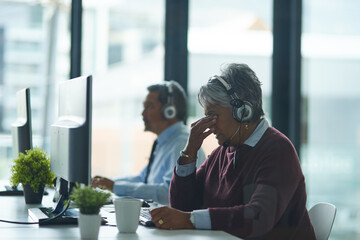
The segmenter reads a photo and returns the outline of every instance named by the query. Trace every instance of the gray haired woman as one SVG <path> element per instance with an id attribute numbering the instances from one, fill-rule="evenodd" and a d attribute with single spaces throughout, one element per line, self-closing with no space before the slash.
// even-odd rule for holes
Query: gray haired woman
<path id="1" fill-rule="evenodd" d="M 170 187 L 170 201 L 171 207 L 161 207 L 151 211 L 152 219 L 157 227 L 165 229 L 184 229 L 188 228 L 222 230 L 241 238 L 270 239 L 300 239 L 315 240 L 315 236 L 306 207 L 306 191 L 304 178 L 296 151 L 288 138 L 276 129 L 270 126 L 264 115 L 262 107 L 262 99 L 261 84 L 256 75 L 247 65 L 234 63 L 225 66 L 220 76 L 215 75 L 200 89 L 198 98 L 205 111 L 205 117 L 192 124 L 190 135 L 186 146 L 180 155 Z M 204 139 L 211 134 L 215 134 L 219 146 L 208 157 L 197 171 L 195 166 L 197 150 L 201 147 Z"/>

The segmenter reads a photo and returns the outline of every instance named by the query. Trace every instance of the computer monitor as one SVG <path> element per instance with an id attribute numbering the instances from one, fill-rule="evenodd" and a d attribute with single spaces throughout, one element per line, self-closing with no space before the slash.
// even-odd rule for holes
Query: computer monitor
<path id="1" fill-rule="evenodd" d="M 58 114 L 57 120 L 51 125 L 50 148 L 50 169 L 56 175 L 57 179 L 56 189 L 59 196 L 56 207 L 48 213 L 48 208 L 29 209 L 29 214 L 34 220 L 38 220 L 44 224 L 55 224 L 64 222 L 67 223 L 74 223 L 71 217 L 64 216 L 63 218 L 57 218 L 56 221 L 46 221 L 53 216 L 63 212 L 64 207 L 73 186 L 77 183 L 90 184 L 91 178 L 91 158 L 92 96 L 92 75 L 87 76 L 83 76 L 64 81 L 59 84 L 59 91 Z"/>
<path id="2" fill-rule="evenodd" d="M 16 93 L 17 115 L 17 119 L 12 125 L 11 129 L 12 135 L 12 145 L 14 157 L 17 157 L 20 152 L 25 153 L 26 150 L 32 149 L 32 130 L 31 117 L 30 94 L 30 88 L 26 88 L 21 90 Z"/>
<path id="3" fill-rule="evenodd" d="M 55 123 L 51 125 L 50 148 L 51 170 L 58 178 L 62 178 L 70 183 L 79 183 L 90 184 L 91 178 L 91 125 L 92 103 L 92 76 L 82 76 L 71 80 L 63 81 L 59 86 L 59 94 L 58 117 Z"/>
<path id="4" fill-rule="evenodd" d="M 30 89 L 26 88 L 16 92 L 16 101 L 17 117 L 16 121 L 12 125 L 11 129 L 12 135 L 12 143 L 13 157 L 16 158 L 20 152 L 25 154 L 27 149 L 28 150 L 33 148 L 32 143 L 32 131 L 31 118 Z M 19 186 L 14 186 L 6 185 L 0 187 L 0 196 L 19 195 L 23 195 L 23 189 Z"/>

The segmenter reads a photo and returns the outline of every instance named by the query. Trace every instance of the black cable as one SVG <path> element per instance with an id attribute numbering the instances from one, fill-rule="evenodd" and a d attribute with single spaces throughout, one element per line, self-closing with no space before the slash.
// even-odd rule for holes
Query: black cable
<path id="1" fill-rule="evenodd" d="M 39 224 L 39 222 L 20 222 L 12 221 L 4 220 L 0 219 L 0 222 L 8 223 L 17 224 Z"/>
<path id="2" fill-rule="evenodd" d="M 51 218 L 46 218 L 48 219 L 41 220 L 37 222 L 21 222 L 5 220 L 0 219 L 0 222 L 16 224 L 38 224 L 42 223 L 41 224 L 52 221 L 60 217 L 66 212 L 69 207 L 70 203 L 70 201 L 69 200 L 65 208 L 57 215 Z"/>

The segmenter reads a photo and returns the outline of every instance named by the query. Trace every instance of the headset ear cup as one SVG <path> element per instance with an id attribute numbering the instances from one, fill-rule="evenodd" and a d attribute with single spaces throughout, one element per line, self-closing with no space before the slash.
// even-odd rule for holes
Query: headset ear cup
<path id="1" fill-rule="evenodd" d="M 251 104 L 247 102 L 243 102 L 245 103 L 240 107 L 238 108 L 234 107 L 233 110 L 233 117 L 239 122 L 247 122 L 251 120 L 253 116 L 253 110 Z"/>
<path id="2" fill-rule="evenodd" d="M 245 113 L 243 117 L 243 122 L 247 122 L 251 120 L 252 120 L 253 116 L 253 109 L 251 105 L 249 103 L 245 102 L 244 104 L 245 108 Z"/>
<path id="3" fill-rule="evenodd" d="M 163 110 L 162 111 L 164 118 L 168 120 L 171 119 L 175 118 L 176 114 L 176 109 L 174 105 L 170 104 L 167 104 L 163 106 Z"/>

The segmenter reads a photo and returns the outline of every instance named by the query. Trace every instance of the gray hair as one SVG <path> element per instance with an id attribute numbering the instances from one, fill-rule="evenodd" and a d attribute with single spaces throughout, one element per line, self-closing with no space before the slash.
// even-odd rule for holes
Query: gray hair
<path id="1" fill-rule="evenodd" d="M 232 63 L 225 65 L 221 69 L 221 77 L 229 84 L 239 97 L 243 101 L 249 102 L 252 106 L 254 113 L 253 120 L 257 120 L 264 116 L 264 112 L 262 108 L 262 96 L 261 83 L 257 77 L 254 71 L 247 66 L 249 65 L 243 64 Z M 222 83 L 217 80 L 211 80 L 206 84 L 201 87 L 198 94 L 198 100 L 201 106 L 204 107 L 210 104 L 213 105 L 219 105 L 225 107 L 232 107 L 230 103 L 231 99 Z"/>

